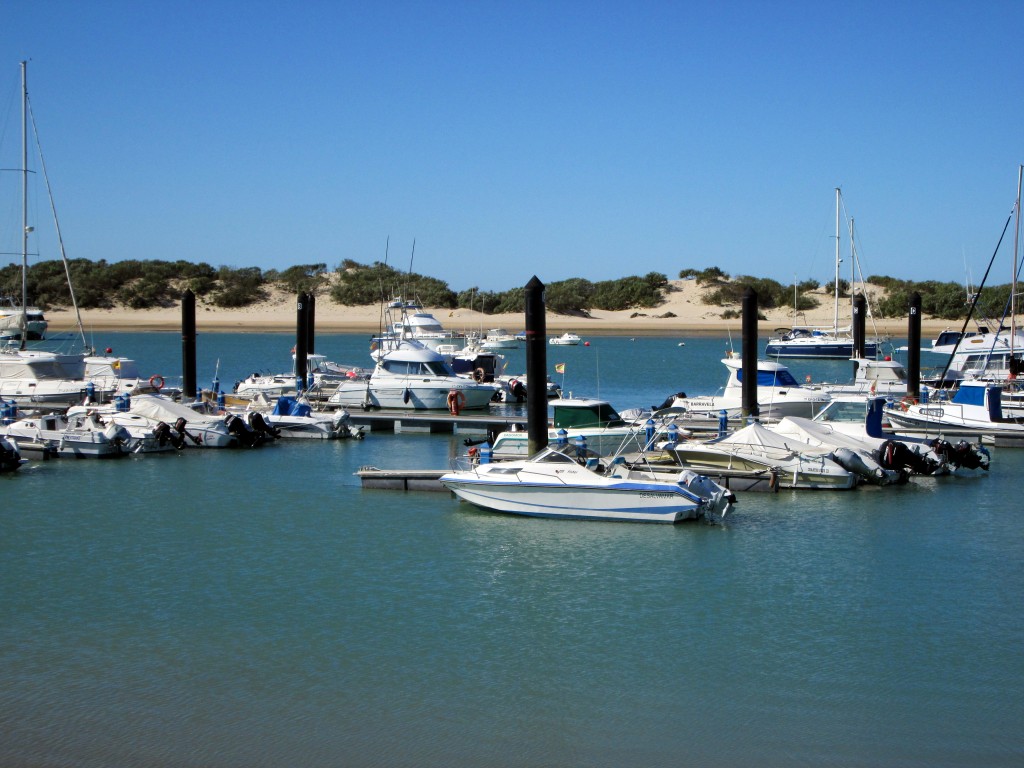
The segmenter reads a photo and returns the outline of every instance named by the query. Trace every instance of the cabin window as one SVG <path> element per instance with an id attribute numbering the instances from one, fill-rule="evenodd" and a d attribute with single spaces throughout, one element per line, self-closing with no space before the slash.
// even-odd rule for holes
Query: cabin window
<path id="1" fill-rule="evenodd" d="M 774 371 L 767 371 L 759 370 L 757 373 L 757 385 L 760 387 L 794 387 L 799 386 L 792 374 L 788 370 L 783 369 Z M 743 370 L 739 369 L 737 372 L 738 381 L 742 382 L 743 378 Z"/>

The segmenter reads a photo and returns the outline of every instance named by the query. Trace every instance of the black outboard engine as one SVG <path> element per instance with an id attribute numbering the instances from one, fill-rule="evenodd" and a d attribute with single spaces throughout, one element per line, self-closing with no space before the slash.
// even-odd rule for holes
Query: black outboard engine
<path id="1" fill-rule="evenodd" d="M 159 446 L 163 447 L 169 443 L 177 449 L 181 449 L 184 445 L 185 440 L 183 435 L 177 432 L 173 431 L 169 425 L 162 421 L 157 424 L 153 431 Z"/>
<path id="2" fill-rule="evenodd" d="M 879 462 L 884 469 L 896 470 L 906 477 L 911 474 L 930 475 L 941 469 L 941 463 L 929 457 L 915 451 L 901 441 L 888 440 L 879 447 Z"/>
<path id="3" fill-rule="evenodd" d="M 687 396 L 685 392 L 678 392 L 667 397 L 665 401 L 660 405 L 656 406 L 652 406 L 652 411 L 657 411 L 672 407 L 674 401 L 678 398 L 686 398 Z"/>
<path id="4" fill-rule="evenodd" d="M 943 439 L 935 439 L 931 445 L 933 450 L 949 464 L 955 467 L 963 467 L 969 469 L 981 469 L 988 472 L 990 463 L 990 454 L 984 446 L 971 444 L 965 440 L 961 440 L 955 445 Z"/>
<path id="5" fill-rule="evenodd" d="M 201 436 L 190 434 L 185 428 L 187 423 L 184 417 L 180 417 L 175 421 L 174 429 L 178 434 L 182 446 L 184 443 L 186 438 L 190 440 L 197 446 L 203 445 Z"/>
<path id="6" fill-rule="evenodd" d="M 246 448 L 253 447 L 262 439 L 243 419 L 233 414 L 229 414 L 225 420 L 229 433 L 235 436 L 239 443 Z"/>
<path id="7" fill-rule="evenodd" d="M 255 411 L 249 413 L 248 418 L 249 426 L 258 434 L 271 439 L 277 439 L 280 435 L 280 429 L 271 426 L 260 413 Z"/>
<path id="8" fill-rule="evenodd" d="M 517 379 L 512 379 L 509 383 L 509 392 L 514 397 L 516 402 L 523 402 L 527 395 L 526 387 L 522 382 Z"/>

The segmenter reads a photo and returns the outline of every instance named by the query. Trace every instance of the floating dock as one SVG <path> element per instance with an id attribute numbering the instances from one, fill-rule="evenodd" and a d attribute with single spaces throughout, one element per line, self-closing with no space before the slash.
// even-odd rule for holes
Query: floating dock
<path id="1" fill-rule="evenodd" d="M 364 489 L 373 490 L 424 491 L 442 491 L 446 490 L 439 480 L 449 470 L 413 469 L 382 469 L 371 466 L 363 466 L 356 473 Z M 720 470 L 704 474 L 719 485 L 730 490 L 740 492 L 778 492 L 780 484 L 778 473 Z M 674 472 L 664 471 L 664 475 L 677 474 L 683 468 L 674 468 Z"/>
<path id="2" fill-rule="evenodd" d="M 527 419 L 526 415 L 516 415 L 504 413 L 462 413 L 457 416 L 444 411 L 407 410 L 377 410 L 363 411 L 352 408 L 349 412 L 350 420 L 353 424 L 365 427 L 372 431 L 403 433 L 415 432 L 432 433 L 459 433 L 492 434 L 516 427 L 526 430 Z"/>

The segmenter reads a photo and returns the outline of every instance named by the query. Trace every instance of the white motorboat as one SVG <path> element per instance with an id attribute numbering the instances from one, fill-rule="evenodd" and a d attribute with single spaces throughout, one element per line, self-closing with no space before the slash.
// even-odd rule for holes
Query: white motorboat
<path id="1" fill-rule="evenodd" d="M 132 394 L 157 393 L 165 388 L 164 376 L 154 375 L 147 378 L 142 376 L 135 360 L 124 356 L 106 355 L 88 355 L 84 357 L 86 388 L 91 381 L 95 392 L 100 393 L 99 399 L 111 399 L 121 394 Z"/>
<path id="2" fill-rule="evenodd" d="M 528 389 L 528 378 L 526 374 L 518 375 L 502 375 L 497 380 L 501 387 L 501 398 L 503 402 L 520 403 L 526 401 Z M 546 399 L 551 400 L 560 398 L 562 390 L 560 385 L 548 379 L 545 382 Z"/>
<path id="3" fill-rule="evenodd" d="M 146 394 L 131 397 L 129 411 L 145 419 L 155 428 L 161 423 L 169 425 L 178 438 L 183 438 L 183 445 L 207 448 L 250 447 L 260 444 L 263 440 L 248 425 L 245 421 L 234 414 L 213 414 L 203 413 L 161 395 Z"/>
<path id="4" fill-rule="evenodd" d="M 681 467 L 704 473 L 719 471 L 754 473 L 762 472 L 781 488 L 843 490 L 853 488 L 858 482 L 858 477 L 832 460 L 828 449 L 816 449 L 805 443 L 785 437 L 768 429 L 757 421 L 731 434 L 707 441 L 688 441 L 666 444 L 665 450 Z"/>
<path id="5" fill-rule="evenodd" d="M 581 465 L 570 455 L 550 446 L 528 459 L 503 462 L 481 463 L 458 469 L 441 476 L 441 483 L 462 500 L 491 511 L 528 516 L 573 519 L 672 523 L 704 516 L 711 520 L 721 519 L 728 510 L 731 497 L 727 491 L 706 478 L 690 472 L 678 472 L 673 482 L 652 479 L 642 472 L 628 469 L 623 463 Z"/>
<path id="6" fill-rule="evenodd" d="M 259 395 L 272 399 L 284 396 L 295 396 L 297 392 L 297 377 L 294 347 L 292 353 L 292 367 L 290 373 L 269 374 L 254 372 L 244 379 L 234 383 L 233 392 L 240 397 L 250 399 Z M 341 380 L 367 377 L 370 371 L 367 369 L 330 362 L 323 354 L 308 353 L 307 358 L 307 388 L 331 393 Z"/>
<path id="7" fill-rule="evenodd" d="M 772 361 L 757 360 L 757 399 L 760 419 L 780 419 L 785 416 L 797 416 L 812 417 L 830 401 L 831 397 L 826 391 L 800 386 L 786 366 Z M 731 419 L 742 415 L 742 359 L 736 355 L 721 360 L 730 373 L 721 395 L 687 397 L 684 392 L 671 396 L 656 411 L 660 414 L 665 411 L 707 418 L 718 418 L 723 409 Z"/>
<path id="8" fill-rule="evenodd" d="M 497 328 L 488 330 L 480 341 L 481 348 L 487 350 L 517 349 L 520 343 L 517 337 L 505 329 L 501 328 Z"/>
<path id="9" fill-rule="evenodd" d="M 553 414 L 548 431 L 548 444 L 565 444 L 574 449 L 580 446 L 596 456 L 611 456 L 618 452 L 642 452 L 654 437 L 646 432 L 646 425 L 628 424 L 608 401 L 595 399 L 573 398 L 556 400 L 552 403 Z M 500 432 L 495 438 L 491 449 L 494 460 L 522 459 L 530 456 L 528 432 L 514 429 Z"/>
<path id="10" fill-rule="evenodd" d="M 950 399 L 945 399 L 945 390 L 939 390 L 938 397 L 929 397 L 928 401 L 915 403 L 904 399 L 887 407 L 886 414 L 895 432 L 908 431 L 933 435 L 953 435 L 975 437 L 990 436 L 1000 442 L 1024 445 L 1024 418 L 1010 418 L 1002 416 L 1001 387 L 981 382 L 964 381 Z"/>
<path id="11" fill-rule="evenodd" d="M 2 297 L 0 301 L 0 340 L 21 340 L 24 336 L 24 340 L 40 340 L 44 339 L 48 327 L 48 323 L 41 309 L 34 306 L 19 306 L 13 297 Z"/>
<path id="12" fill-rule="evenodd" d="M 363 438 L 362 428 L 352 425 L 350 415 L 346 410 L 341 408 L 330 411 L 314 411 L 306 397 L 281 396 L 272 403 L 265 397 L 261 395 L 253 399 L 241 413 L 252 428 L 259 432 L 269 429 L 275 437 L 286 439 L 324 439 Z"/>
<path id="13" fill-rule="evenodd" d="M 131 437 L 123 427 L 105 421 L 95 413 L 79 413 L 71 415 L 50 413 L 43 415 L 22 418 L 0 429 L 0 433 L 21 445 L 46 446 L 57 456 L 79 458 L 114 458 L 127 455 L 130 451 Z"/>
<path id="14" fill-rule="evenodd" d="M 42 407 L 63 408 L 83 401 L 87 394 L 89 382 L 84 378 L 84 354 L 62 354 L 46 351 L 0 347 L 0 398 L 15 402 L 21 407 Z M 96 390 L 96 397 L 109 396 L 109 391 Z"/>
<path id="15" fill-rule="evenodd" d="M 497 387 L 491 383 L 479 382 L 457 375 L 442 355 L 414 341 L 402 341 L 393 349 L 383 354 L 367 378 L 341 381 L 328 402 L 348 408 L 377 408 L 419 410 L 448 410 L 454 413 L 487 408 L 497 392 Z"/>
<path id="16" fill-rule="evenodd" d="M 576 334 L 567 331 L 559 336 L 550 338 L 549 343 L 551 345 L 556 345 L 560 346 L 567 345 L 579 345 L 582 339 Z"/>
<path id="17" fill-rule="evenodd" d="M 437 349 L 440 345 L 462 350 L 467 344 L 467 337 L 464 333 L 446 330 L 440 322 L 430 313 L 423 311 L 421 306 L 416 302 L 403 300 L 399 297 L 391 300 L 386 305 L 389 320 L 385 334 L 373 340 L 377 347 L 385 350 L 394 347 L 397 342 L 408 340 L 416 341 L 431 349 Z M 394 315 L 398 315 L 398 320 L 393 320 Z"/>
<path id="18" fill-rule="evenodd" d="M 855 369 L 853 382 L 845 384 L 825 384 L 815 385 L 833 397 L 851 395 L 858 395 L 863 397 L 890 396 L 899 399 L 907 394 L 908 377 L 904 366 L 899 362 L 887 357 L 882 360 L 859 358 L 852 359 Z"/>
<path id="19" fill-rule="evenodd" d="M 123 394 L 115 397 L 114 402 L 106 404 L 88 404 L 72 406 L 67 412 L 69 420 L 82 415 L 95 417 L 99 423 L 114 425 L 126 430 L 125 445 L 128 453 L 139 454 L 171 451 L 183 447 L 184 438 L 177 433 L 167 423 L 156 423 L 138 414 L 127 412 L 128 401 Z"/>

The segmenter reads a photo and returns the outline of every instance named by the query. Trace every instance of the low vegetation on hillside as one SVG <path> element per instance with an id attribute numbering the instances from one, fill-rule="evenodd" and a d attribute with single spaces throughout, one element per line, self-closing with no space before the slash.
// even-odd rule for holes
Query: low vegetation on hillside
<path id="1" fill-rule="evenodd" d="M 380 262 L 365 265 L 347 259 L 332 271 L 323 263 L 292 266 L 280 271 L 254 267 L 236 268 L 184 261 L 132 260 L 113 262 L 74 259 L 67 264 L 80 308 L 128 307 L 134 309 L 174 306 L 188 288 L 205 302 L 218 307 L 245 307 L 265 300 L 273 289 L 291 293 L 312 292 L 343 305 L 360 306 L 399 296 L 433 307 L 471 309 L 489 314 L 515 313 L 524 311 L 524 288 L 518 287 L 503 291 L 483 291 L 473 287 L 456 292 L 442 279 L 397 270 Z M 578 277 L 546 284 L 546 305 L 552 312 L 585 315 L 592 310 L 612 311 L 658 307 L 673 288 L 666 275 L 654 272 L 597 282 Z M 786 285 L 770 279 L 746 275 L 731 276 L 716 266 L 698 270 L 690 268 L 679 271 L 678 279 L 695 281 L 703 290 L 703 303 L 724 308 L 723 315 L 736 312 L 744 290 L 750 286 L 757 291 L 759 309 L 794 308 L 799 312 L 818 308 L 823 297 L 832 297 L 835 285 L 808 280 Z M 928 316 L 951 320 L 964 318 L 969 308 L 962 285 L 935 281 L 916 282 L 883 276 L 868 277 L 867 294 L 873 313 L 879 317 L 905 317 L 910 297 L 915 291 L 921 295 L 923 313 Z M 62 261 L 51 260 L 33 264 L 27 278 L 29 302 L 44 308 L 71 306 L 67 275 Z M 1008 301 L 1010 285 L 987 287 L 978 296 L 978 312 L 984 316 L 1000 318 Z M 0 296 L 21 297 L 21 266 L 13 263 L 0 269 Z M 847 281 L 839 280 L 840 297 L 849 296 L 851 288 Z"/>

